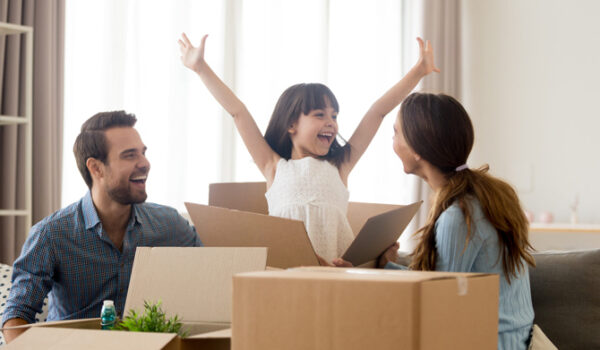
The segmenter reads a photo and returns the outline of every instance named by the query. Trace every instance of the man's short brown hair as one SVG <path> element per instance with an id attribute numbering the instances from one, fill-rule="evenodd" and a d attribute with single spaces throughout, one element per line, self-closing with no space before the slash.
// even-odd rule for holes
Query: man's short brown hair
<path id="1" fill-rule="evenodd" d="M 111 128 L 118 127 L 133 127 L 137 121 L 135 115 L 127 113 L 124 111 L 99 112 L 82 124 L 81 130 L 74 143 L 73 150 L 76 160 L 78 168 L 88 187 L 91 189 L 93 182 L 89 171 L 86 164 L 88 158 L 94 158 L 99 160 L 106 164 L 107 160 L 108 152 L 105 135 L 105 131 Z"/>

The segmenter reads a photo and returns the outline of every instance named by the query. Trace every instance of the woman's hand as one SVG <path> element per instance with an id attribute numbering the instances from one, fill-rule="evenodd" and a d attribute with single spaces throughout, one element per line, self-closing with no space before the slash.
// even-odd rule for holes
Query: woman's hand
<path id="1" fill-rule="evenodd" d="M 181 55 L 181 59 L 184 66 L 199 74 L 206 65 L 204 58 L 204 54 L 205 42 L 208 35 L 204 35 L 199 46 L 200 47 L 194 47 L 184 32 L 178 42 L 180 49 Z"/>
<path id="2" fill-rule="evenodd" d="M 425 43 L 422 38 L 418 37 L 417 36 L 417 40 L 419 44 L 420 50 L 420 57 L 418 63 L 417 61 L 417 66 L 421 69 L 423 76 L 427 75 L 432 72 L 440 72 L 440 70 L 435 66 L 434 62 L 434 58 L 433 49 L 428 39 Z"/>
<path id="3" fill-rule="evenodd" d="M 390 262 L 396 263 L 399 257 L 398 251 L 399 249 L 399 244 L 397 241 L 395 244 L 391 246 L 379 257 L 377 266 L 380 268 L 384 268 L 387 263 Z"/>

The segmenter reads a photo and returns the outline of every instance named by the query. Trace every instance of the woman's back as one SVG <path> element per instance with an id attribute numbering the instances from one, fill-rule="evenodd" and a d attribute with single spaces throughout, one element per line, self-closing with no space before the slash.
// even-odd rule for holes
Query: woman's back
<path id="1" fill-rule="evenodd" d="M 266 194 L 270 215 L 303 221 L 310 239 L 317 254 L 329 261 L 342 255 L 352 241 L 354 237 L 346 216 L 349 194 L 341 179 L 337 168 L 327 161 L 308 157 L 295 160 L 281 159 L 278 164 L 273 183 Z"/>
<path id="2" fill-rule="evenodd" d="M 436 222 L 435 227 L 436 248 L 437 254 L 436 270 L 443 271 L 493 273 L 499 274 L 500 282 L 499 321 L 499 349 L 525 349 L 528 343 L 534 315 L 531 299 L 528 266 L 524 261 L 524 269 L 511 278 L 510 284 L 503 269 L 497 231 L 486 218 L 482 211 L 479 201 L 475 199 L 465 201 L 468 203 L 472 220 L 471 233 L 466 249 L 465 244 L 467 237 L 467 226 L 463 212 L 456 202 L 442 213 Z"/>

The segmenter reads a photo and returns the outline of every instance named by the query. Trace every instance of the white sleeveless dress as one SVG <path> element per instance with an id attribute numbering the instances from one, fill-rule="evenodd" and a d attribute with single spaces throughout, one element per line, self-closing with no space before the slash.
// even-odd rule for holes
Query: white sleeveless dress
<path id="1" fill-rule="evenodd" d="M 300 220 L 304 222 L 308 235 L 317 254 L 329 261 L 341 256 L 352 242 L 354 236 L 346 216 L 347 212 L 349 193 L 342 181 L 337 168 L 327 161 L 308 157 L 295 160 L 286 160 L 282 158 L 278 163 L 273 183 L 265 195 L 267 200 L 270 215 L 291 219 Z"/>

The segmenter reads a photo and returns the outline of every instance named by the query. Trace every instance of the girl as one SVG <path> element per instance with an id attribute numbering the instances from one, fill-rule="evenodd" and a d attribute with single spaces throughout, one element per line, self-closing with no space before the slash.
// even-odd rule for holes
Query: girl
<path id="1" fill-rule="evenodd" d="M 230 113 L 241 136 L 254 161 L 266 179 L 267 187 L 266 195 L 270 215 L 304 221 L 310 239 L 317 254 L 328 261 L 340 256 L 350 244 L 354 237 L 346 216 L 348 201 L 347 181 L 349 174 L 368 146 L 386 115 L 402 101 L 425 75 L 438 70 L 433 64 L 433 51 L 429 42 L 425 44 L 419 37 L 420 59 L 406 76 L 373 104 L 346 145 L 342 146 L 336 141 L 338 104 L 332 92 L 323 84 L 298 84 L 287 89 L 278 100 L 266 131 L 264 138 L 251 115 L 245 106 L 215 74 L 204 60 L 205 35 L 199 47 L 194 47 L 183 33 L 179 43 L 183 64 L 198 74 L 215 99 Z"/>
<path id="2" fill-rule="evenodd" d="M 468 114 L 459 102 L 450 96 L 414 93 L 404 101 L 394 127 L 394 150 L 401 160 L 406 173 L 414 174 L 424 179 L 435 192 L 435 198 L 426 225 L 419 230 L 420 241 L 412 256 L 411 270 L 425 270 L 496 273 L 500 275 L 499 329 L 498 349 L 527 349 L 534 315 L 531 298 L 528 265 L 535 266 L 534 259 L 529 252 L 532 248 L 528 240 L 528 224 L 516 193 L 510 185 L 487 174 L 488 166 L 477 169 L 468 169 L 466 162 L 474 142 L 474 132 Z M 396 261 L 398 246 L 394 246 L 385 253 L 379 263 L 387 263 L 386 268 L 405 269 L 407 268 L 389 261 Z"/>

